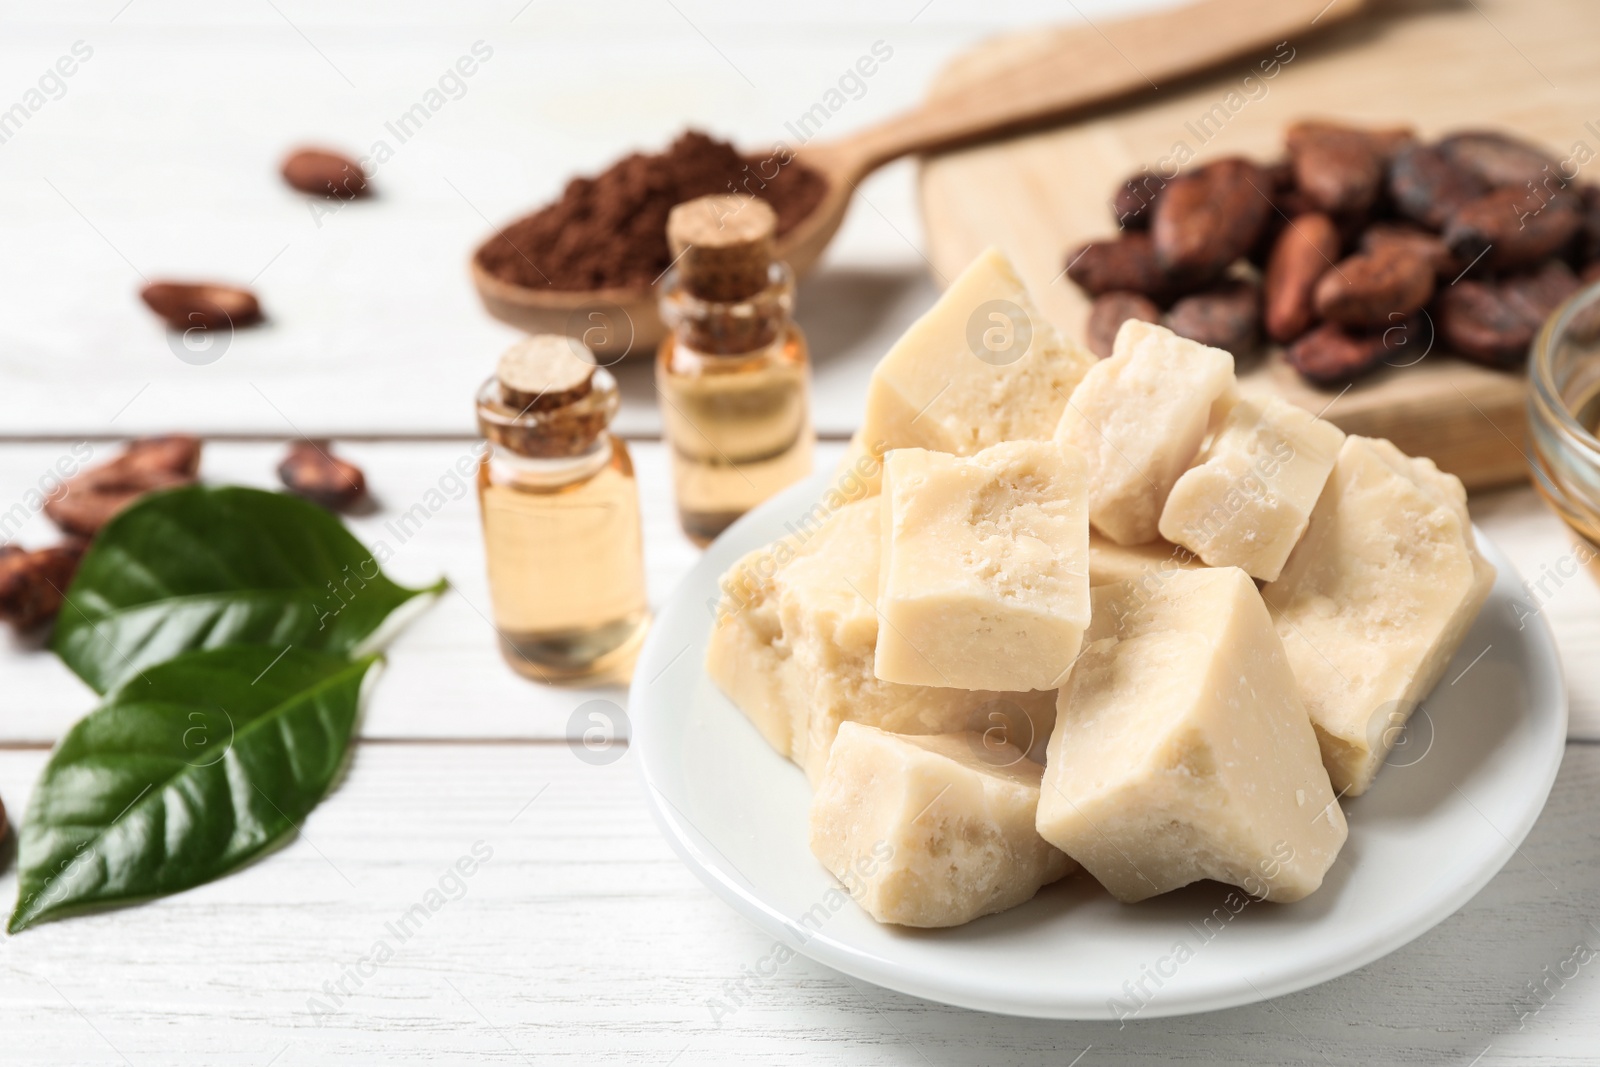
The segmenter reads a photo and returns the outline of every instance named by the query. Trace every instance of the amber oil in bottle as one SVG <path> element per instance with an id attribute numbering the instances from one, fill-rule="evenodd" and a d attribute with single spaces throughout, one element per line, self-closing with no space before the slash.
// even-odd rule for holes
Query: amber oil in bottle
<path id="1" fill-rule="evenodd" d="M 478 485 L 493 614 L 503 657 L 520 674 L 539 681 L 562 682 L 628 675 L 649 622 L 637 484 L 626 444 L 607 430 L 619 407 L 618 384 L 578 340 L 543 334 L 525 340 L 509 350 L 477 395 L 477 422 L 489 445 L 479 466 Z"/>
<path id="2" fill-rule="evenodd" d="M 814 439 L 809 410 L 809 352 L 803 335 L 792 319 L 794 284 L 789 267 L 774 258 L 776 217 L 766 202 L 746 196 L 708 196 L 676 206 L 668 218 L 668 239 L 676 261 L 660 297 L 661 315 L 670 332 L 658 349 L 656 373 L 665 437 L 671 450 L 674 485 L 681 526 L 691 539 L 703 547 L 746 511 L 811 472 Z"/>

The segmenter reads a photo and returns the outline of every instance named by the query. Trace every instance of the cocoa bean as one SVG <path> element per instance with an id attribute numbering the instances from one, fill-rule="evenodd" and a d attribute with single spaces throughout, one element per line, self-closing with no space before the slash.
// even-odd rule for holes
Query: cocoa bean
<path id="1" fill-rule="evenodd" d="M 1115 239 L 1090 242 L 1069 255 L 1066 271 L 1069 278 L 1093 297 L 1115 290 L 1134 291 L 1161 301 L 1172 289 L 1172 280 L 1158 263 L 1152 238 L 1148 233 L 1133 231 Z"/>
<path id="2" fill-rule="evenodd" d="M 1443 237 L 1453 256 L 1470 264 L 1482 257 L 1483 266 L 1502 269 L 1530 266 L 1563 251 L 1583 226 L 1581 205 L 1576 195 L 1564 190 L 1547 193 L 1514 188 L 1500 188 L 1467 203 L 1453 212 Z"/>
<path id="3" fill-rule="evenodd" d="M 1499 284 L 1507 299 L 1537 331 L 1562 303 L 1580 288 L 1580 282 L 1567 265 L 1559 260 L 1551 260 L 1532 272 L 1504 277 Z"/>
<path id="4" fill-rule="evenodd" d="M 1535 324 L 1528 319 L 1524 307 L 1509 297 L 1502 287 L 1490 282 L 1464 280 L 1443 290 L 1435 304 L 1433 314 L 1442 341 L 1453 352 L 1473 361 L 1496 367 L 1507 368 L 1519 365 L 1525 358 L 1535 331 Z"/>
<path id="5" fill-rule="evenodd" d="M 1225 350 L 1241 360 L 1255 349 L 1261 312 L 1260 290 L 1254 282 L 1239 280 L 1179 299 L 1167 313 L 1164 324 L 1176 334 L 1204 345 Z"/>
<path id="6" fill-rule="evenodd" d="M 1108 358 L 1112 353 L 1115 337 L 1123 322 L 1131 319 L 1153 323 L 1161 321 L 1161 313 L 1156 304 L 1140 293 L 1124 291 L 1112 291 L 1099 295 L 1092 304 L 1086 328 L 1086 340 L 1090 351 L 1100 358 Z"/>
<path id="7" fill-rule="evenodd" d="M 1151 172 L 1146 168 L 1117 187 L 1111 202 L 1113 215 L 1121 229 L 1130 230 L 1144 229 L 1148 227 L 1154 204 L 1167 184 L 1166 180 Z"/>
<path id="8" fill-rule="evenodd" d="M 1326 122 L 1306 121 L 1290 127 L 1286 135 L 1297 185 L 1315 208 L 1333 214 L 1344 215 L 1364 213 L 1372 207 L 1382 186 L 1386 165 L 1399 146 L 1414 138 L 1410 130 L 1364 130 Z"/>
<path id="9" fill-rule="evenodd" d="M 59 545 L 31 551 L 12 545 L 0 546 L 0 619 L 10 623 L 19 631 L 30 630 L 53 618 L 59 611 L 65 592 L 75 573 L 84 551 L 85 542 L 70 540 Z M 3 831 L 3 815 L 0 815 L 0 831 Z"/>
<path id="10" fill-rule="evenodd" d="M 247 289 L 212 283 L 154 282 L 141 289 L 141 299 L 174 330 L 181 331 L 193 328 L 210 329 L 247 326 L 261 321 L 262 315 L 256 296 Z"/>
<path id="11" fill-rule="evenodd" d="M 278 467 L 278 474 L 283 484 L 293 492 L 331 510 L 343 510 L 365 495 L 366 485 L 363 472 L 353 464 L 332 455 L 328 442 L 301 441 L 292 444 L 288 454 Z"/>
<path id="12" fill-rule="evenodd" d="M 1359 253 L 1340 262 L 1319 279 L 1313 292 L 1313 304 L 1322 319 L 1348 326 L 1377 327 L 1393 324 L 1397 319 L 1421 309 L 1433 294 L 1434 271 L 1426 260 L 1411 250 L 1390 244 L 1373 252 Z"/>
<path id="13" fill-rule="evenodd" d="M 1600 261 L 1600 186 L 1587 184 L 1576 190 L 1583 205 L 1583 228 L 1578 249 L 1581 263 L 1586 265 Z"/>
<path id="14" fill-rule="evenodd" d="M 104 464 L 84 471 L 62 484 L 44 503 L 45 514 L 62 530 L 83 537 L 91 537 L 116 514 L 146 492 L 192 483 L 196 478 L 201 452 L 201 441 L 186 434 L 131 441 L 123 453 Z"/>
<path id="15" fill-rule="evenodd" d="M 370 191 L 366 177 L 359 163 L 338 153 L 323 149 L 306 148 L 293 152 L 282 162 L 281 173 L 288 185 L 301 192 L 341 200 L 349 200 L 367 196 Z"/>
<path id="16" fill-rule="evenodd" d="M 1399 149 L 1389 167 L 1388 189 L 1398 213 L 1435 230 L 1441 230 L 1458 208 L 1488 192 L 1488 185 L 1475 175 L 1456 164 L 1436 148 L 1420 144 L 1413 144 Z"/>
<path id="17" fill-rule="evenodd" d="M 1330 385 L 1352 379 L 1373 369 L 1380 361 L 1385 351 L 1382 334 L 1352 332 L 1334 323 L 1326 323 L 1305 334 L 1285 350 L 1286 360 L 1307 379 L 1317 384 Z"/>
<path id="18" fill-rule="evenodd" d="M 1280 343 L 1286 343 L 1303 334 L 1311 325 L 1314 313 L 1312 299 L 1313 287 L 1340 254 L 1339 236 L 1331 218 L 1322 213 L 1308 213 L 1296 217 L 1282 230 L 1269 258 L 1264 279 L 1265 326 L 1268 337 Z"/>
<path id="19" fill-rule="evenodd" d="M 1366 230 L 1361 239 L 1360 246 L 1363 251 L 1372 252 L 1391 246 L 1403 248 L 1427 261 L 1437 277 L 1454 279 L 1466 265 L 1458 261 L 1451 255 L 1448 247 L 1439 236 L 1420 227 L 1404 223 L 1377 223 Z"/>
<path id="20" fill-rule="evenodd" d="M 1525 190 L 1529 185 L 1544 186 L 1553 182 L 1550 188 L 1557 189 L 1566 185 L 1559 173 L 1558 163 L 1541 149 L 1525 141 L 1495 131 L 1463 131 L 1444 138 L 1438 145 L 1439 151 L 1458 166 L 1470 172 L 1492 188 L 1511 187 Z"/>
<path id="21" fill-rule="evenodd" d="M 1170 274 L 1185 284 L 1200 284 L 1221 274 L 1228 266 L 1251 251 L 1271 211 L 1271 180 L 1262 168 L 1246 159 L 1224 158 L 1170 182 L 1155 206 L 1151 226 L 1158 262 Z"/>

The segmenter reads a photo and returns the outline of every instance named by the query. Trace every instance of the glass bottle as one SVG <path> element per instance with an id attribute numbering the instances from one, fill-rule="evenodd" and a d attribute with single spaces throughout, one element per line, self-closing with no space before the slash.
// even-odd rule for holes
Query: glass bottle
<path id="1" fill-rule="evenodd" d="M 478 486 L 493 614 L 503 657 L 521 675 L 547 683 L 602 677 L 627 678 L 649 622 L 637 484 L 626 443 L 607 432 L 620 404 L 617 383 L 579 341 L 547 334 L 529 338 L 508 351 L 476 396 L 477 420 L 488 447 L 479 465 Z"/>
<path id="2" fill-rule="evenodd" d="M 803 335 L 792 319 L 794 279 L 787 265 L 774 259 L 775 214 L 765 202 L 746 196 L 710 196 L 676 206 L 668 219 L 668 237 L 676 262 L 660 297 L 661 315 L 670 332 L 658 349 L 656 372 L 665 438 L 671 450 L 675 492 L 681 525 L 691 540 L 703 547 L 752 507 L 811 472 L 814 437 L 809 414 L 809 352 Z"/>

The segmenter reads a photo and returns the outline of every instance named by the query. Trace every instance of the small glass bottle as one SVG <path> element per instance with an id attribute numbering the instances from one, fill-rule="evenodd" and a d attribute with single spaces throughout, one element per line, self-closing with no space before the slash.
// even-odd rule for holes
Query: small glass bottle
<path id="1" fill-rule="evenodd" d="M 544 334 L 526 339 L 508 351 L 476 397 L 478 426 L 490 445 L 479 464 L 478 485 L 493 614 L 503 656 L 513 669 L 534 680 L 559 683 L 602 676 L 627 677 L 649 622 L 637 484 L 626 444 L 606 431 L 619 407 L 618 383 L 577 340 Z"/>
<path id="2" fill-rule="evenodd" d="M 774 256 L 776 216 L 766 202 L 746 196 L 708 196 L 676 206 L 668 217 L 668 239 L 676 262 L 660 297 L 661 315 L 670 332 L 658 350 L 656 373 L 665 437 L 671 449 L 676 498 L 682 528 L 701 547 L 752 507 L 811 473 L 814 438 L 809 411 L 809 354 L 804 336 L 791 318 L 794 296 L 793 273 Z"/>

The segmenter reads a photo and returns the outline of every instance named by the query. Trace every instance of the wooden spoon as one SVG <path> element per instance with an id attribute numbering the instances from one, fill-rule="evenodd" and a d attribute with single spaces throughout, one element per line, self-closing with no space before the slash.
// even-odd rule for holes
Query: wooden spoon
<path id="1" fill-rule="evenodd" d="M 838 140 L 801 145 L 795 157 L 827 177 L 827 192 L 812 213 L 779 240 L 778 253 L 799 274 L 813 266 L 840 225 L 858 183 L 876 168 L 908 154 L 942 149 L 1041 124 L 1139 93 L 1155 91 L 1160 85 L 1349 19 L 1367 6 L 1368 0 L 1201 0 L 1187 5 L 1106 24 L 1052 28 L 1017 35 L 1003 66 L 982 57 L 957 58 L 946 77 L 951 85 L 913 110 Z M 470 272 L 486 309 L 495 317 L 533 333 L 560 333 L 582 338 L 607 363 L 653 347 L 664 335 L 652 288 L 573 291 L 534 289 L 510 283 L 484 271 L 474 253 Z"/>

